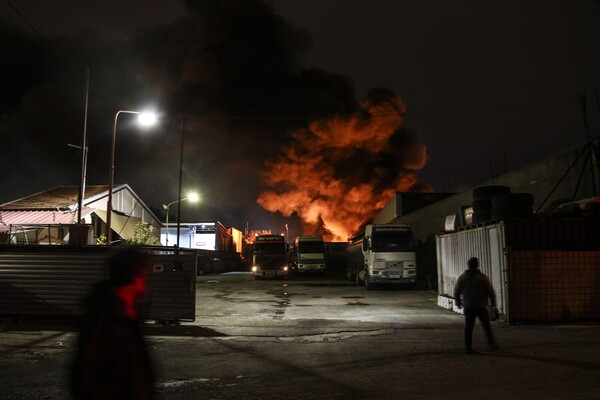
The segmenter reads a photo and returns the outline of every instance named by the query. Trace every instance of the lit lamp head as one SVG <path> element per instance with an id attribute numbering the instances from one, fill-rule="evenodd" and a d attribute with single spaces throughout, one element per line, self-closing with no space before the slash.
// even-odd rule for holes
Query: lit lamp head
<path id="1" fill-rule="evenodd" d="M 193 192 L 189 192 L 186 197 L 190 202 L 194 203 L 199 201 L 200 200 L 200 196 L 197 193 Z"/>
<path id="2" fill-rule="evenodd" d="M 155 113 L 151 112 L 140 112 L 138 115 L 138 122 L 139 122 L 141 126 L 148 127 L 153 125 L 156 123 L 157 117 Z"/>
<path id="3" fill-rule="evenodd" d="M 157 119 L 157 115 L 152 112 L 143 112 L 127 110 L 118 110 L 115 115 L 112 136 L 112 146 L 110 166 L 109 177 L 107 208 L 106 233 L 106 240 L 108 244 L 112 244 L 112 230 L 111 226 L 113 206 L 112 202 L 114 182 L 115 156 L 115 149 L 117 126 L 118 116 L 123 113 L 128 114 L 137 114 L 138 122 L 141 126 L 147 127 L 156 123 Z"/>

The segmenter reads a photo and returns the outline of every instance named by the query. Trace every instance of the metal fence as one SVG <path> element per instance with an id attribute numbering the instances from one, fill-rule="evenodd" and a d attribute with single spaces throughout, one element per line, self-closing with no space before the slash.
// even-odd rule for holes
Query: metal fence
<path id="1" fill-rule="evenodd" d="M 570 320 L 589 320 L 600 319 L 600 251 L 512 251 L 507 251 L 508 267 L 509 311 L 509 322 L 529 321 L 548 322 L 554 322 Z"/>
<path id="2" fill-rule="evenodd" d="M 11 315 L 73 316 L 83 312 L 82 299 L 91 289 L 93 284 L 107 277 L 105 265 L 108 257 L 120 247 L 100 246 L 22 246 L 12 245 L 0 247 L 0 314 Z M 181 250 L 177 251 L 156 247 L 139 247 L 143 251 L 150 254 L 147 297 L 142 306 L 142 318 L 164 320 L 195 319 L 195 296 L 196 252 Z"/>

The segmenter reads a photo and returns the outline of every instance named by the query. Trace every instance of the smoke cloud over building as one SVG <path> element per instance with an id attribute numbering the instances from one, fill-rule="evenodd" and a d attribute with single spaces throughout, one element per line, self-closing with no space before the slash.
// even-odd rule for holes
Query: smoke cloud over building
<path id="1" fill-rule="evenodd" d="M 286 22 L 268 3 L 260 0 L 187 0 L 187 15 L 175 21 L 140 33 L 131 38 L 103 37 L 93 32 L 53 39 L 53 44 L 80 62 L 74 63 L 53 51 L 45 42 L 12 23 L 1 28 L 3 37 L 9 39 L 5 58 L 7 71 L 14 76 L 13 83 L 2 100 L 0 128 L 3 138 L 0 154 L 5 171 L 10 165 L 11 176 L 5 178 L 5 186 L 16 189 L 3 192 L 1 202 L 55 186 L 79 184 L 79 154 L 66 145 L 80 143 L 83 120 L 84 67 L 90 67 L 88 184 L 105 184 L 107 180 L 110 139 L 115 112 L 123 109 L 136 110 L 151 106 L 162 113 L 162 126 L 142 135 L 124 116 L 118 125 L 115 183 L 128 183 L 145 202 L 160 213 L 160 205 L 177 199 L 180 140 L 184 140 L 183 187 L 201 192 L 202 201 L 196 209 L 186 205 L 181 216 L 187 220 L 218 220 L 228 225 L 258 229 L 281 227 L 293 216 L 303 225 L 302 231 L 325 233 L 331 238 L 343 239 L 389 200 L 395 191 L 427 190 L 415 177 L 426 161 L 425 147 L 416 134 L 403 128 L 404 103 L 388 90 L 374 90 L 362 103 L 356 100 L 351 82 L 342 75 L 305 67 L 304 56 L 311 43 L 310 35 Z M 27 48 L 29 63 L 18 57 Z"/>

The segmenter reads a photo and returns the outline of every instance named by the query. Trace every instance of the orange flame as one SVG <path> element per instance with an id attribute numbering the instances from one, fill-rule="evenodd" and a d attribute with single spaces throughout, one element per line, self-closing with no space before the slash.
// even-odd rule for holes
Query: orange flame
<path id="1" fill-rule="evenodd" d="M 321 233 L 328 240 L 343 241 L 370 219 L 398 192 L 431 190 L 423 189 L 417 182 L 416 171 L 423 168 L 426 162 L 426 149 L 415 134 L 402 129 L 405 105 L 399 98 L 390 95 L 382 99 L 368 99 L 361 104 L 362 109 L 347 118 L 339 116 L 312 122 L 308 128 L 294 132 L 290 143 L 282 149 L 282 154 L 264 162 L 263 181 L 267 188 L 260 195 L 256 202 L 266 210 L 288 216 L 296 213 L 303 220 L 303 234 Z"/>

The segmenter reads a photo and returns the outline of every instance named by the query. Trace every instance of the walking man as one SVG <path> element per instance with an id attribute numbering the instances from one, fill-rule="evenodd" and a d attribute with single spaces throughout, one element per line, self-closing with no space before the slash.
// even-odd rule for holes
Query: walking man
<path id="1" fill-rule="evenodd" d="M 456 284 L 454 292 L 454 296 L 455 302 L 458 308 L 464 307 L 465 323 L 464 342 L 465 340 L 465 351 L 468 355 L 473 353 L 472 346 L 472 338 L 473 330 L 476 318 L 479 318 L 485 332 L 488 344 L 491 350 L 497 350 L 498 347 L 493 336 L 489 320 L 487 307 L 489 297 L 492 307 L 496 308 L 496 299 L 494 290 L 487 276 L 479 270 L 479 260 L 475 257 L 471 257 L 467 262 L 468 268 L 464 273 L 460 275 Z"/>

